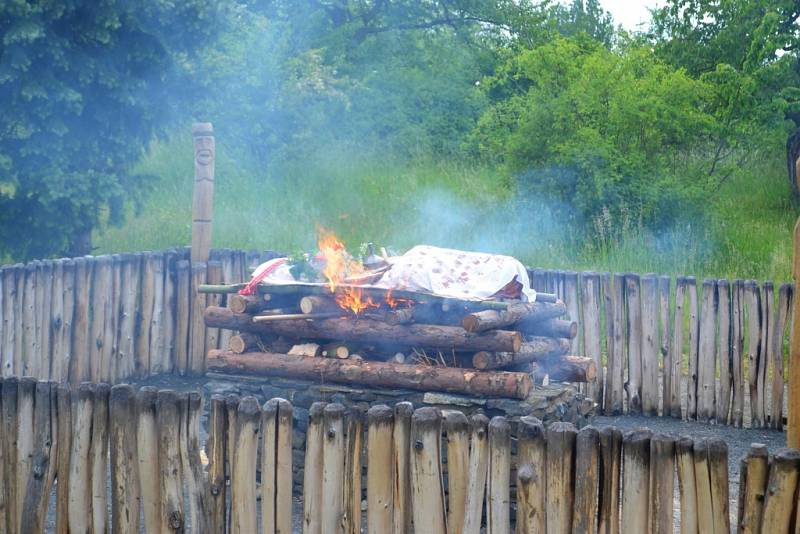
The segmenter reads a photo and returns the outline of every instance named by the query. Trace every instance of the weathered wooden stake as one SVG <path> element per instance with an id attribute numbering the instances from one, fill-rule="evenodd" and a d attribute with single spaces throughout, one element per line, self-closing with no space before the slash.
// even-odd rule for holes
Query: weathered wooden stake
<path id="1" fill-rule="evenodd" d="M 210 411 L 208 425 L 209 438 L 207 444 L 207 455 L 209 459 L 208 481 L 210 498 L 208 507 L 209 511 L 208 524 L 209 532 L 224 532 L 226 523 L 226 480 L 225 471 L 227 422 L 227 418 L 224 397 L 220 395 L 213 395 L 210 400 Z"/>
<path id="2" fill-rule="evenodd" d="M 318 512 L 322 520 L 321 530 L 322 534 L 340 534 L 344 532 L 344 521 L 343 498 L 345 451 L 346 453 L 344 421 L 345 409 L 339 402 L 326 405 L 323 412 L 323 422 L 325 435 L 323 447 L 322 505 Z"/>
<path id="3" fill-rule="evenodd" d="M 368 534 L 380 534 L 392 532 L 393 506 L 392 494 L 393 488 L 393 477 L 392 464 L 393 452 L 392 447 L 393 413 L 392 409 L 385 405 L 378 405 L 370 408 L 367 414 L 368 425 L 367 470 L 367 530 Z"/>
<path id="4" fill-rule="evenodd" d="M 231 534 L 245 534 L 257 532 L 256 487 L 257 456 L 261 408 L 256 398 L 251 396 L 245 396 L 239 402 L 237 410 L 235 452 L 232 469 L 231 483 L 234 498 L 231 505 Z"/>
<path id="5" fill-rule="evenodd" d="M 622 496 L 622 520 L 621 533 L 628 534 L 648 532 L 649 522 L 650 449 L 651 432 L 646 429 L 636 429 L 625 433 L 623 437 L 623 473 Z"/>
<path id="6" fill-rule="evenodd" d="M 659 361 L 658 354 L 660 343 L 658 328 L 658 280 L 655 274 L 647 274 L 641 277 L 641 334 L 642 410 L 645 415 L 658 416 L 658 390 L 658 365 Z"/>
<path id="7" fill-rule="evenodd" d="M 365 413 L 356 406 L 347 411 L 345 436 L 346 440 L 343 495 L 344 519 L 344 528 L 345 534 L 361 534 L 362 470 L 362 457 L 364 438 L 364 427 Z"/>
<path id="8" fill-rule="evenodd" d="M 59 445 L 57 452 L 57 472 L 56 529 L 56 534 L 69 534 L 68 513 L 68 501 L 70 457 L 72 446 L 72 424 L 71 401 L 71 392 L 68 384 L 59 384 L 57 391 L 58 419 L 57 437 Z"/>
<path id="9" fill-rule="evenodd" d="M 135 392 L 132 386 L 124 384 L 113 386 L 110 395 L 110 455 L 111 459 L 112 521 L 112 532 L 126 534 L 137 534 L 139 530 L 139 502 L 140 498 L 138 474 L 138 453 L 136 445 L 136 417 Z"/>
<path id="10" fill-rule="evenodd" d="M 322 402 L 314 402 L 309 409 L 309 418 L 306 439 L 306 446 L 304 468 L 303 495 L 303 534 L 321 534 L 321 516 L 320 511 L 322 504 L 323 449 L 323 445 L 325 437 L 325 430 L 323 426 L 323 412 L 326 404 Z"/>
<path id="11" fill-rule="evenodd" d="M 510 485 L 511 453 L 510 426 L 505 417 L 497 416 L 491 419 L 488 429 L 489 435 L 489 461 L 487 491 L 487 534 L 510 534 Z"/>
<path id="12" fill-rule="evenodd" d="M 669 435 L 657 434 L 651 438 L 650 461 L 651 465 L 650 476 L 650 532 L 657 534 L 673 534 L 673 501 L 675 482 L 675 439 Z"/>
<path id="13" fill-rule="evenodd" d="M 456 410 L 443 411 L 444 421 L 444 428 L 447 446 L 448 515 L 448 527 L 451 531 L 462 532 L 465 516 L 465 508 L 469 471 L 469 422 L 463 412 Z"/>
<path id="14" fill-rule="evenodd" d="M 92 532 L 92 517 L 91 508 L 92 498 L 91 477 L 92 473 L 90 453 L 91 433 L 93 416 L 95 384 L 89 383 L 82 383 L 73 395 L 72 432 L 72 444 L 70 462 L 68 504 L 69 532 Z"/>
<path id="15" fill-rule="evenodd" d="M 548 427 L 545 432 L 547 445 L 546 458 L 546 514 L 547 532 L 555 534 L 566 534 L 572 532 L 574 493 L 573 469 L 577 431 L 572 423 L 556 422 Z"/>
<path id="16" fill-rule="evenodd" d="M 642 400 L 641 396 L 642 376 L 641 344 L 642 336 L 641 306 L 640 295 L 640 280 L 638 275 L 632 274 L 626 274 L 625 279 L 626 289 L 625 293 L 628 313 L 628 379 L 625 385 L 628 397 L 628 411 L 632 414 L 640 414 L 642 410 Z"/>
<path id="17" fill-rule="evenodd" d="M 680 520 L 681 534 L 698 534 L 698 525 L 697 494 L 695 477 L 694 456 L 694 444 L 690 437 L 680 437 L 676 443 L 676 459 L 680 500 Z"/>
<path id="18" fill-rule="evenodd" d="M 158 479 L 160 483 L 160 521 L 159 532 L 184 532 L 186 527 L 186 517 L 184 509 L 182 466 L 180 461 L 179 440 L 180 419 L 178 394 L 171 390 L 161 390 L 157 392 L 156 405 L 156 418 L 158 442 Z M 254 466 L 251 473 L 255 471 Z"/>
<path id="19" fill-rule="evenodd" d="M 411 457 L 412 512 L 415 529 L 432 534 L 447 534 L 446 516 L 441 466 L 441 414 L 438 409 L 431 407 L 424 407 L 416 410 L 412 416 L 411 431 L 412 450 Z"/>
<path id="20" fill-rule="evenodd" d="M 718 301 L 719 357 L 719 389 L 716 401 L 716 421 L 720 424 L 728 424 L 731 401 L 732 381 L 733 377 L 732 366 L 732 315 L 731 310 L 730 285 L 727 279 L 717 280 Z"/>
<path id="21" fill-rule="evenodd" d="M 413 405 L 409 402 L 398 402 L 394 408 L 393 449 L 393 471 L 395 479 L 393 491 L 393 533 L 402 534 L 411 530 L 412 513 L 410 508 L 411 504 L 411 472 L 410 468 L 411 454 L 410 434 L 411 430 L 411 420 L 413 413 Z"/>
<path id="22" fill-rule="evenodd" d="M 194 141 L 194 157 L 195 165 L 192 216 L 192 237 L 191 262 L 208 262 L 211 247 L 212 235 L 213 203 L 213 196 L 215 173 L 215 141 L 212 123 L 194 123 L 191 128 Z"/>
<path id="23" fill-rule="evenodd" d="M 789 361 L 788 401 L 787 446 L 796 449 L 800 449 L 800 295 L 794 298 L 793 306 Z M 793 250 L 793 276 L 796 288 L 800 287 L 800 219 L 799 217 L 794 229 Z"/>
<path id="24" fill-rule="evenodd" d="M 599 432 L 595 427 L 587 426 L 580 430 L 577 435 L 575 453 L 575 498 L 573 524 L 573 532 L 592 534 L 598 532 L 598 503 L 600 476 L 600 457 Z"/>
<path id="25" fill-rule="evenodd" d="M 600 534 L 618 534 L 620 529 L 620 498 L 622 433 L 617 427 L 604 427 L 599 434 L 602 483 L 600 487 L 599 504 L 599 526 L 598 530 Z"/>
<path id="26" fill-rule="evenodd" d="M 796 490 L 798 479 L 798 469 L 800 469 L 800 452 L 795 449 L 785 449 L 778 452 L 773 458 L 770 466 L 760 532 L 765 533 L 780 533 L 789 532 L 789 528 L 793 518 L 796 505 Z"/>

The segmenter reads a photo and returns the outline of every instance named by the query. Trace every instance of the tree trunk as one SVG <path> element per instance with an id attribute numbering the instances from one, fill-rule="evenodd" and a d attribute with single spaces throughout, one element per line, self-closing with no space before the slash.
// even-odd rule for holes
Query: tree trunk
<path id="1" fill-rule="evenodd" d="M 404 388 L 427 391 L 432 390 L 483 396 L 493 396 L 525 399 L 532 388 L 531 377 L 525 373 L 503 372 L 482 372 L 471 369 L 398 364 L 372 361 L 358 361 L 323 358 L 294 357 L 283 354 L 256 352 L 240 354 L 218 351 L 210 351 L 208 357 L 209 370 L 232 373 L 243 372 L 248 374 L 276 376 L 342 383 L 357 383 L 371 386 Z"/>
<path id="2" fill-rule="evenodd" d="M 559 301 L 555 303 L 543 303 L 539 302 L 527 303 L 519 303 L 511 305 L 505 310 L 484 310 L 471 313 L 465 316 L 461 325 L 469 332 L 480 332 L 499 328 L 521 322 L 522 329 L 527 330 L 540 321 L 561 316 L 565 313 L 566 308 L 563 302 Z"/>
<path id="3" fill-rule="evenodd" d="M 356 341 L 378 343 L 390 343 L 394 346 L 423 347 L 464 351 L 482 351 L 517 352 L 521 347 L 522 341 L 520 332 L 499 330 L 478 334 L 466 332 L 463 328 L 437 325 L 391 325 L 378 321 L 367 319 L 350 319 L 344 320 L 337 318 L 311 321 L 305 320 L 293 320 L 262 322 L 255 323 L 250 315 L 234 313 L 227 308 L 215 307 L 207 307 L 204 314 L 207 326 L 265 334 L 283 335 L 294 338 Z"/>
<path id="4" fill-rule="evenodd" d="M 504 368 L 553 356 L 566 354 L 569 350 L 569 340 L 544 337 L 535 337 L 522 344 L 519 352 L 499 352 L 493 353 L 486 351 L 480 351 L 473 356 L 472 363 L 475 368 L 482 370 Z"/>

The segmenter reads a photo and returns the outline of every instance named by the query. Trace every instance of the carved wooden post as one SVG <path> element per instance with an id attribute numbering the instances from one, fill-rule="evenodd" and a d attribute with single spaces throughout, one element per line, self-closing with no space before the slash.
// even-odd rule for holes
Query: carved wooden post
<path id="1" fill-rule="evenodd" d="M 793 448 L 800 448 L 800 296 L 794 299 L 791 334 L 789 363 L 788 410 L 787 441 L 787 446 Z M 796 287 L 800 287 L 800 217 L 794 229 L 793 275 Z"/>
<path id="2" fill-rule="evenodd" d="M 195 173 L 193 193 L 191 262 L 207 262 L 209 258 L 212 230 L 213 200 L 215 149 L 215 140 L 213 134 L 213 127 L 211 123 L 196 123 L 191 127 L 194 140 L 195 162 Z"/>

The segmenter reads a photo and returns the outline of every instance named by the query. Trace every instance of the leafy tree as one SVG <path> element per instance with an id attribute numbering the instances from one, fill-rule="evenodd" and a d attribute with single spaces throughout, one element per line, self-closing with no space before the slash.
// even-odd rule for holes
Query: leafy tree
<path id="1" fill-rule="evenodd" d="M 140 199 L 148 179 L 131 173 L 132 165 L 138 160 L 154 135 L 163 129 L 188 82 L 184 68 L 197 47 L 210 41 L 226 4 L 193 0 L 177 2 L 146 2 L 65 0 L 56 2 L 11 0 L 0 4 L 0 100 L 4 105 L 0 120 L 0 254 L 22 259 L 60 254 L 85 254 L 91 250 L 91 230 L 103 222 L 119 220 L 123 201 Z"/>
<path id="2" fill-rule="evenodd" d="M 485 92 L 504 95 L 484 113 L 471 137 L 479 152 L 507 166 L 518 178 L 519 184 L 541 197 L 555 198 L 559 205 L 568 206 L 561 215 L 577 223 L 602 225 L 606 231 L 616 231 L 632 220 L 651 227 L 670 224 L 677 215 L 697 207 L 697 200 L 709 183 L 697 154 L 710 144 L 717 121 L 704 110 L 714 95 L 707 83 L 692 78 L 657 59 L 648 48 L 635 48 L 616 53 L 593 41 L 559 38 L 548 44 L 518 54 L 484 84 Z"/>
<path id="3" fill-rule="evenodd" d="M 799 194 L 794 165 L 800 154 L 800 34 L 797 30 L 800 19 L 800 4 L 794 0 L 671 0 L 663 7 L 654 11 L 652 36 L 658 55 L 674 65 L 685 68 L 693 75 L 701 76 L 716 87 L 713 111 L 720 121 L 715 162 L 731 157 L 740 165 L 756 151 L 777 146 L 788 137 L 787 154 L 790 178 L 795 193 Z"/>
<path id="4" fill-rule="evenodd" d="M 565 37 L 574 37 L 582 33 L 603 44 L 608 47 L 612 45 L 615 34 L 612 16 L 609 12 L 604 10 L 598 0 L 572 0 L 571 4 L 567 5 L 559 3 L 550 8 L 549 19 L 556 32 Z"/>

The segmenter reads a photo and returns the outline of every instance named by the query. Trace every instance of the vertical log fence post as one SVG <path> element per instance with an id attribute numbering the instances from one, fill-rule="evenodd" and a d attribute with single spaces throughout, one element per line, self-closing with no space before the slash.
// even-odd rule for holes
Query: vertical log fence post
<path id="1" fill-rule="evenodd" d="M 650 461 L 651 468 L 650 473 L 650 527 L 649 532 L 656 534 L 673 534 L 673 510 L 675 459 L 675 439 L 669 435 L 657 434 L 651 438 Z"/>
<path id="2" fill-rule="evenodd" d="M 768 452 L 765 445 L 753 443 L 747 455 L 742 461 L 741 473 L 743 482 L 739 487 L 739 510 L 737 514 L 737 531 L 742 534 L 754 534 L 759 533 L 761 528 L 763 507 L 766 497 L 768 466 Z"/>
<path id="3" fill-rule="evenodd" d="M 257 532 L 256 481 L 258 437 L 261 415 L 261 408 L 255 397 L 248 396 L 241 399 L 238 405 L 237 412 L 235 451 L 232 469 L 231 484 L 233 491 L 233 497 L 231 507 L 231 534 L 246 534 Z"/>
<path id="4" fill-rule="evenodd" d="M 92 501 L 90 448 L 95 386 L 91 383 L 82 383 L 72 397 L 72 442 L 70 460 L 68 501 L 68 514 L 69 532 L 91 532 L 91 505 Z"/>
<path id="5" fill-rule="evenodd" d="M 412 511 L 415 530 L 432 534 L 447 534 L 446 516 L 441 465 L 441 438 L 442 420 L 440 411 L 432 407 L 424 407 L 416 410 L 412 416 L 411 429 L 411 438 L 413 450 L 411 454 L 411 471 Z"/>
<path id="6" fill-rule="evenodd" d="M 770 466 L 767 484 L 766 497 L 764 501 L 761 527 L 760 532 L 765 534 L 770 533 L 789 532 L 789 528 L 794 517 L 794 510 L 796 506 L 796 491 L 800 466 L 800 452 L 795 449 L 785 449 L 778 452 L 773 458 Z"/>
<path id="7" fill-rule="evenodd" d="M 575 445 L 577 434 L 575 426 L 570 423 L 556 422 L 548 427 L 545 432 L 547 445 L 546 458 L 546 514 L 547 532 L 555 534 L 567 534 L 572 532 L 574 493 L 573 469 L 575 456 Z"/>
<path id="8" fill-rule="evenodd" d="M 524 416 L 519 420 L 517 446 L 518 450 L 517 483 L 517 512 L 516 516 L 518 532 L 545 532 L 545 487 L 544 480 L 546 453 L 546 445 L 543 425 L 539 419 L 531 416 Z"/>
<path id="9" fill-rule="evenodd" d="M 409 402 L 398 402 L 394 408 L 393 447 L 393 470 L 395 481 L 393 492 L 393 530 L 394 534 L 399 534 L 411 531 L 411 474 L 410 470 L 411 454 L 410 434 L 411 430 L 411 420 L 413 413 L 413 405 Z"/>
<path id="10" fill-rule="evenodd" d="M 787 446 L 796 449 L 800 448 L 800 294 L 794 298 L 793 306 L 789 360 L 788 415 L 787 436 Z M 799 217 L 794 229 L 793 240 L 793 276 L 796 288 L 800 288 L 800 219 Z"/>
<path id="11" fill-rule="evenodd" d="M 447 454 L 448 505 L 448 529 L 455 532 L 462 532 L 465 516 L 465 507 L 468 484 L 469 444 L 469 422 L 465 414 L 460 411 L 455 410 L 443 412 Z"/>
<path id="12" fill-rule="evenodd" d="M 731 355 L 732 343 L 732 320 L 730 292 L 730 285 L 727 279 L 717 280 L 718 303 L 719 355 L 719 389 L 716 401 L 716 420 L 718 424 L 728 424 L 731 402 L 732 380 L 732 359 Z"/>
<path id="13" fill-rule="evenodd" d="M 716 416 L 715 390 L 716 386 L 716 324 L 717 320 L 716 299 L 716 281 L 708 279 L 703 281 L 702 296 L 702 307 L 700 323 L 700 334 L 697 371 L 698 369 L 697 390 L 697 417 L 698 421 L 706 422 L 713 421 Z"/>
<path id="14" fill-rule="evenodd" d="M 216 394 L 210 398 L 210 411 L 208 425 L 207 455 L 209 459 L 208 477 L 209 481 L 209 493 L 210 497 L 208 506 L 209 514 L 207 523 L 210 532 L 224 532 L 226 524 L 226 480 L 225 471 L 226 449 L 226 438 L 228 431 L 227 418 L 225 406 L 225 400 L 223 396 Z"/>
<path id="15" fill-rule="evenodd" d="M 575 461 L 575 496 L 573 526 L 573 532 L 579 532 L 589 534 L 595 534 L 598 530 L 598 503 L 600 475 L 600 457 L 599 434 L 598 430 L 590 425 L 579 431 L 576 438 Z"/>
<path id="16" fill-rule="evenodd" d="M 72 435 L 72 414 L 71 391 L 67 384 L 61 383 L 57 389 L 58 430 L 57 471 L 56 524 L 56 534 L 69 534 L 68 513 L 68 503 L 69 478 Z"/>
<path id="17" fill-rule="evenodd" d="M 686 419 L 693 420 L 697 419 L 698 403 L 698 358 L 700 331 L 700 319 L 698 305 L 697 285 L 694 277 L 686 277 L 685 279 L 689 300 L 689 340 L 687 394 L 687 402 Z"/>
<path id="18" fill-rule="evenodd" d="M 345 534 L 361 534 L 362 470 L 363 465 L 362 458 L 364 439 L 364 428 L 365 412 L 359 408 L 353 407 L 347 411 L 346 418 L 345 440 L 346 439 L 343 495 L 344 519 L 344 528 Z"/>
<path id="19" fill-rule="evenodd" d="M 310 406 L 305 453 L 303 489 L 303 534 L 321 534 L 321 520 L 323 461 L 323 446 L 325 435 L 323 424 L 323 414 L 326 403 L 320 402 L 315 402 Z"/>
<path id="20" fill-rule="evenodd" d="M 210 254 L 212 231 L 214 180 L 215 176 L 215 140 L 212 123 L 194 123 L 191 128 L 194 141 L 194 157 L 195 165 L 192 214 L 192 235 L 191 262 L 207 262 Z"/>
<path id="21" fill-rule="evenodd" d="M 132 386 L 124 384 L 114 386 L 110 392 L 110 448 L 112 504 L 111 510 L 112 518 L 112 532 L 124 534 L 137 534 L 139 530 L 139 503 L 140 499 L 138 473 L 138 453 L 136 445 L 136 422 L 135 393 Z M 153 451 L 145 451 L 146 455 Z"/>
<path id="22" fill-rule="evenodd" d="M 510 534 L 510 482 L 511 460 L 511 443 L 510 426 L 505 417 L 497 416 L 491 419 L 488 429 L 489 433 L 489 461 L 487 491 L 487 534 Z"/>
<path id="23" fill-rule="evenodd" d="M 658 287 L 658 280 L 655 274 L 644 274 L 641 279 L 641 330 L 642 400 L 642 410 L 645 415 L 657 416 L 659 407 L 658 366 L 658 353 L 660 346 L 658 327 L 659 312 Z"/>
<path id="24" fill-rule="evenodd" d="M 695 475 L 694 452 L 694 444 L 690 437 L 680 437 L 675 445 L 680 502 L 680 534 L 698 534 L 698 507 Z"/>
<path id="25" fill-rule="evenodd" d="M 390 533 L 392 529 L 393 511 L 392 491 L 394 486 L 392 465 L 393 453 L 392 446 L 393 414 L 392 409 L 385 405 L 377 405 L 370 408 L 367 414 L 368 427 L 367 450 L 368 457 L 367 464 L 367 533 L 372 534 Z"/>
<path id="26" fill-rule="evenodd" d="M 622 432 L 616 427 L 605 427 L 599 432 L 601 471 L 601 477 L 602 483 L 600 487 L 599 504 L 599 525 L 598 529 L 601 534 L 618 534 L 620 529 L 620 508 L 621 464 Z"/>
<path id="27" fill-rule="evenodd" d="M 323 454 L 322 500 L 321 510 L 317 511 L 322 521 L 321 530 L 322 534 L 340 534 L 344 532 L 343 514 L 343 497 L 344 477 L 345 445 L 344 406 L 338 403 L 332 403 L 324 407 L 323 414 L 324 435 Z"/>
<path id="28" fill-rule="evenodd" d="M 470 420 L 471 432 L 471 445 L 469 465 L 469 482 L 465 506 L 466 516 L 464 522 L 464 534 L 478 534 L 480 530 L 488 467 L 488 438 L 487 434 L 488 418 L 482 414 L 477 414 L 472 416 Z"/>
<path id="29" fill-rule="evenodd" d="M 632 414 L 642 414 L 642 356 L 641 352 L 642 342 L 642 328 L 640 286 L 640 277 L 635 274 L 625 274 L 626 289 L 625 293 L 628 313 L 628 379 L 625 385 L 628 398 L 628 412 Z"/>
<path id="30" fill-rule="evenodd" d="M 731 424 L 737 427 L 743 427 L 745 389 L 744 387 L 745 381 L 743 357 L 744 351 L 744 323 L 743 300 L 744 288 L 743 281 L 738 279 L 733 282 L 732 293 L 732 311 L 731 358 L 733 386 L 731 416 Z"/>
<path id="31" fill-rule="evenodd" d="M 623 440 L 623 474 L 622 497 L 622 532 L 628 534 L 648 532 L 649 526 L 649 512 L 650 460 L 650 444 L 652 433 L 646 429 L 636 429 L 625 433 Z"/>

